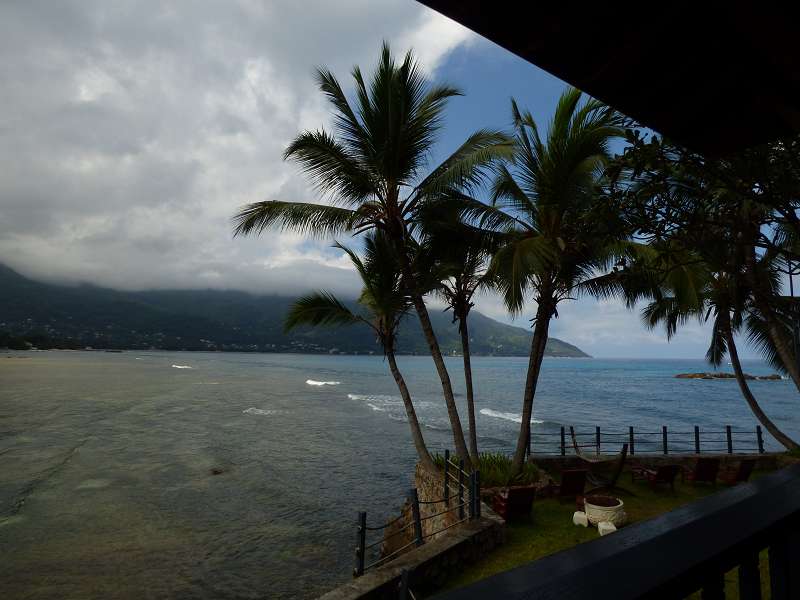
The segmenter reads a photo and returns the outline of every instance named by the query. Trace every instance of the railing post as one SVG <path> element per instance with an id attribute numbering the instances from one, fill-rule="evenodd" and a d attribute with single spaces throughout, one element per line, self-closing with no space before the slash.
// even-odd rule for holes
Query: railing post
<path id="1" fill-rule="evenodd" d="M 475 481 L 474 470 L 469 476 L 469 519 L 472 520 L 475 518 Z"/>
<path id="2" fill-rule="evenodd" d="M 463 459 L 459 460 L 458 479 L 458 488 L 459 498 L 458 502 L 459 506 L 459 520 L 464 520 L 464 463 Z"/>
<path id="3" fill-rule="evenodd" d="M 365 558 L 366 532 L 366 512 L 361 511 L 358 513 L 357 526 L 357 539 L 355 553 L 355 566 L 353 572 L 353 576 L 356 577 L 362 576 L 364 572 Z"/>
<path id="4" fill-rule="evenodd" d="M 732 429 L 730 425 L 726 426 L 727 449 L 728 454 L 733 454 L 733 450 Z"/>
<path id="5" fill-rule="evenodd" d="M 449 468 L 450 454 L 449 449 L 445 449 L 444 475 L 444 497 L 445 505 L 449 507 Z"/>
<path id="6" fill-rule="evenodd" d="M 763 455 L 764 449 L 763 434 L 761 426 L 757 424 L 756 431 L 758 448 L 758 452 Z"/>
<path id="7" fill-rule="evenodd" d="M 416 488 L 410 488 L 409 495 L 411 501 L 416 545 L 421 546 L 424 542 L 421 520 L 418 493 Z"/>
<path id="8" fill-rule="evenodd" d="M 566 456 L 565 428 L 564 425 L 563 427 L 562 425 L 560 428 L 560 450 L 561 456 Z"/>
<path id="9" fill-rule="evenodd" d="M 596 454 L 598 457 L 601 453 L 601 435 L 600 426 L 596 426 L 596 430 L 595 434 L 596 440 Z"/>
<path id="10" fill-rule="evenodd" d="M 773 540 L 769 548 L 769 570 L 771 593 L 772 600 L 795 600 L 800 592 L 800 573 L 796 567 L 800 558 L 800 536 L 797 531 L 791 527 L 788 531 L 780 532 L 778 538 Z"/>
<path id="11" fill-rule="evenodd" d="M 712 573 L 712 574 L 702 588 L 701 595 L 701 600 L 725 600 L 724 577 L 724 573 Z"/>
<path id="12" fill-rule="evenodd" d="M 402 569 L 400 580 L 398 586 L 398 600 L 408 600 L 408 584 L 409 574 L 407 569 Z"/>
<path id="13" fill-rule="evenodd" d="M 667 426 L 665 425 L 663 426 L 662 427 L 662 436 L 663 454 L 666 455 L 668 454 L 668 437 Z"/>
<path id="14" fill-rule="evenodd" d="M 630 455 L 634 455 L 635 454 L 634 445 L 634 430 L 633 426 L 629 426 L 629 451 Z"/>
<path id="15" fill-rule="evenodd" d="M 761 584 L 759 562 L 759 555 L 758 551 L 753 551 L 745 554 L 738 569 L 739 599 L 746 600 L 756 598 L 761 599 Z"/>
<path id="16" fill-rule="evenodd" d="M 700 440 L 700 433 L 699 426 L 695 425 L 694 428 L 695 453 L 699 455 L 701 453 Z"/>
<path id="17" fill-rule="evenodd" d="M 480 474 L 479 470 L 474 471 L 475 485 L 475 517 L 479 520 L 481 517 L 481 511 L 480 478 Z"/>

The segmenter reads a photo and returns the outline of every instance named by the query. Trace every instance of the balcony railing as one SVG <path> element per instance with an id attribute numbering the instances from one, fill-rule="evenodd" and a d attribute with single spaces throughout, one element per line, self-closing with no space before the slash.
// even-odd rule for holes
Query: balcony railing
<path id="1" fill-rule="evenodd" d="M 617 532 L 491 577 L 464 588 L 437 596 L 439 600 L 473 600 L 492 598 L 542 600 L 594 599 L 683 598 L 701 590 L 703 600 L 725 600 L 724 575 L 737 568 L 738 599 L 762 599 L 762 584 L 759 560 L 763 550 L 767 565 L 771 600 L 800 600 L 800 465 L 796 465 L 699 500 L 653 519 L 628 526 Z"/>

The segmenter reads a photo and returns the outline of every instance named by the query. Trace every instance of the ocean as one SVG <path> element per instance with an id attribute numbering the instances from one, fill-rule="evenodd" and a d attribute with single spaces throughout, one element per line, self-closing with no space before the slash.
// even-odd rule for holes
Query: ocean
<path id="1" fill-rule="evenodd" d="M 410 485 L 415 459 L 403 407 L 383 359 L 377 356 L 136 352 L 36 352 L 0 354 L 0 598 L 92 598 L 309 598 L 351 578 L 357 510 L 367 510 L 369 522 L 378 522 L 394 515 Z M 534 446 L 567 424 L 581 432 L 625 432 L 628 426 L 656 432 L 665 424 L 672 430 L 722 430 L 726 424 L 749 432 L 756 424 L 733 380 L 675 380 L 676 373 L 711 370 L 702 360 L 549 359 L 545 360 L 535 403 Z M 523 358 L 477 357 L 473 359 L 479 441 L 482 449 L 510 451 L 514 445 L 527 360 Z M 436 373 L 428 357 L 399 357 L 432 451 L 453 448 Z M 788 433 L 800 438 L 797 390 L 785 381 L 752 381 L 753 391 L 769 415 Z M 464 395 L 460 357 L 446 359 L 463 410 Z M 755 375 L 772 371 L 759 361 L 746 361 L 745 370 Z M 777 449 L 775 442 L 766 436 L 767 449 Z"/>

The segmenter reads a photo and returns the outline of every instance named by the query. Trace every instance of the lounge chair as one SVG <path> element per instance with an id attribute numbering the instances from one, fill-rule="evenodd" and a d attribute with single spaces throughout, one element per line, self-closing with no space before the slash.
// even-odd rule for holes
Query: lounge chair
<path id="1" fill-rule="evenodd" d="M 594 461 L 586 461 L 588 464 L 587 480 L 590 485 L 595 486 L 586 492 L 587 495 L 601 491 L 610 492 L 620 492 L 635 495 L 629 491 L 616 485 L 623 471 L 628 455 L 628 444 L 624 443 L 617 462 L 613 466 L 613 470 L 609 471 L 609 461 L 605 461 L 601 463 Z"/>
<path id="2" fill-rule="evenodd" d="M 561 481 L 556 491 L 556 496 L 560 502 L 574 501 L 576 497 L 584 495 L 584 490 L 588 471 L 585 469 L 574 469 L 572 470 L 564 470 L 561 474 Z"/>
<path id="3" fill-rule="evenodd" d="M 739 483 L 747 482 L 755 467 L 756 463 L 756 459 L 746 459 L 739 461 L 738 467 L 725 470 L 720 472 L 719 477 L 720 482 L 726 485 L 735 485 Z"/>
<path id="4" fill-rule="evenodd" d="M 682 472 L 682 480 L 692 483 L 709 483 L 716 486 L 716 481 L 719 470 L 720 462 L 719 458 L 698 458 L 693 469 L 684 468 Z"/>
<path id="5" fill-rule="evenodd" d="M 631 482 L 639 480 L 646 481 L 654 488 L 660 485 L 668 485 L 674 493 L 674 481 L 681 469 L 680 465 L 673 465 L 662 465 L 654 469 L 639 465 L 632 466 L 631 473 Z"/>
<path id="6" fill-rule="evenodd" d="M 509 520 L 518 517 L 529 517 L 531 513 L 531 508 L 535 497 L 536 489 L 534 486 L 519 486 L 515 487 L 504 488 L 497 494 L 493 497 L 493 511 L 505 520 Z"/>

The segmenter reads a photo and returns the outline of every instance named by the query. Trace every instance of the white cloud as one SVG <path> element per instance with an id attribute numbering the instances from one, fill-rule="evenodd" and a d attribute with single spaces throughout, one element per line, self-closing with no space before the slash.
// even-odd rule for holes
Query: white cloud
<path id="1" fill-rule="evenodd" d="M 5 106 L 0 114 L 0 260 L 29 275 L 60 280 L 81 280 L 117 287 L 223 287 L 265 291 L 295 292 L 316 286 L 354 292 L 358 285 L 344 258 L 325 241 L 310 242 L 297 234 L 270 232 L 259 240 L 231 239 L 230 217 L 241 204 L 264 199 L 315 200 L 313 192 L 294 165 L 283 162 L 282 151 L 299 130 L 330 125 L 329 110 L 314 84 L 313 67 L 327 65 L 348 85 L 350 68 L 357 63 L 369 72 L 385 38 L 399 55 L 411 45 L 430 71 L 451 51 L 474 37 L 467 30 L 413 1 L 279 2 L 162 3 L 77 1 L 5 3 L 0 7 L 0 82 Z"/>

